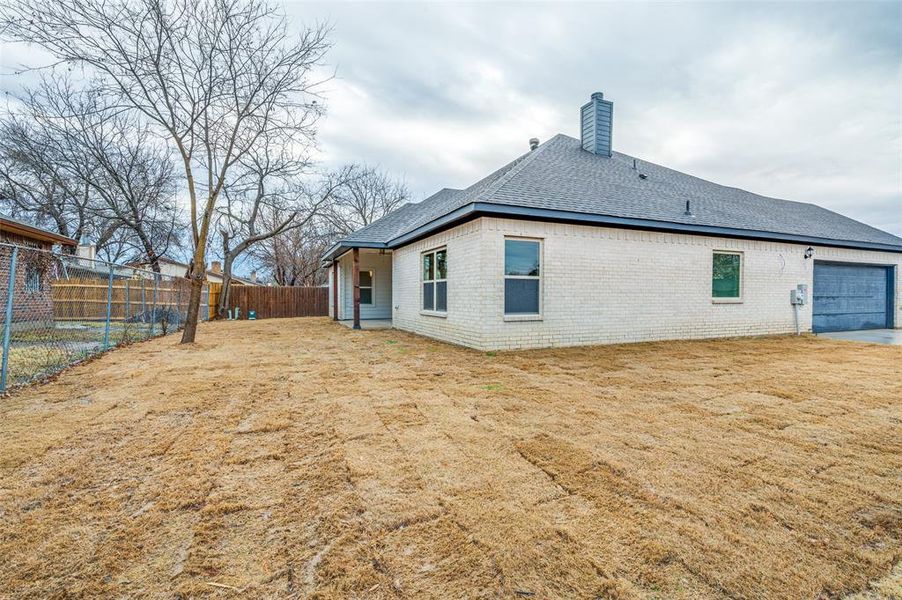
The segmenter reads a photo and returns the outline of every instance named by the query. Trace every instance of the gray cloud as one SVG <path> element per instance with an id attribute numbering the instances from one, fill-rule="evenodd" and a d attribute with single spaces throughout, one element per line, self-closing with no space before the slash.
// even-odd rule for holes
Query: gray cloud
<path id="1" fill-rule="evenodd" d="M 418 200 L 443 187 L 464 187 L 527 150 L 529 137 L 546 139 L 559 132 L 577 136 L 579 107 L 593 91 L 602 90 L 615 104 L 615 149 L 721 183 L 773 196 L 816 203 L 902 236 L 902 3 L 739 3 L 656 4 L 369 3 L 288 3 L 285 11 L 297 26 L 325 21 L 334 25 L 333 43 L 323 75 L 335 70 L 338 76 L 323 86 L 329 112 L 319 131 L 321 158 L 326 166 L 355 161 L 377 164 L 405 178 Z M 1 89 L 16 91 L 31 75 L 9 75 L 15 63 L 37 56 L 32 49 L 7 44 L 0 47 Z"/>
<path id="2" fill-rule="evenodd" d="M 338 77 L 326 85 L 329 111 L 319 136 L 326 163 L 363 160 L 403 174 L 419 199 L 444 186 L 465 186 L 526 150 L 528 137 L 545 139 L 559 132 L 576 136 L 578 107 L 597 89 L 615 102 L 615 149 L 722 183 L 777 197 L 813 202 L 902 235 L 902 4 L 800 4 L 449 4 L 299 3 L 286 6 L 296 23 L 327 20 L 335 26 L 330 62 Z"/>

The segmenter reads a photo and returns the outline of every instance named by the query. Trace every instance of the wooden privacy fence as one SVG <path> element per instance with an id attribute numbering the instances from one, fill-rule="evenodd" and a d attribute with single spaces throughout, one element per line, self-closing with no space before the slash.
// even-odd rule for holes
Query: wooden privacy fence
<path id="1" fill-rule="evenodd" d="M 222 283 L 209 283 L 207 284 L 209 291 L 209 319 L 214 319 L 217 315 L 217 310 L 219 303 L 220 296 L 222 288 Z"/>
<path id="2" fill-rule="evenodd" d="M 257 318 L 272 318 L 318 316 L 328 316 L 328 288 L 324 287 L 258 286 L 240 286 L 232 285 L 229 294 L 229 307 L 234 309 L 236 307 L 240 308 L 240 318 L 247 318 L 248 311 L 255 311 Z"/>
<path id="3" fill-rule="evenodd" d="M 186 312 L 190 297 L 190 279 L 177 279 L 161 281 L 155 285 L 152 279 L 114 279 L 111 286 L 110 315 L 111 320 L 120 321 L 165 309 Z M 60 321 L 89 321 L 106 319 L 108 296 L 110 284 L 107 278 L 71 278 L 53 281 L 50 285 L 54 319 Z"/>

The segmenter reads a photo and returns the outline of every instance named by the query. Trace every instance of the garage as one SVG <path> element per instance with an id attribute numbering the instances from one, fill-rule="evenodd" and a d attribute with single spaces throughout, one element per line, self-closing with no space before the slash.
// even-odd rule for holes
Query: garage
<path id="1" fill-rule="evenodd" d="M 813 332 L 827 332 L 872 329 L 892 327 L 892 296 L 890 292 L 893 288 L 891 268 L 884 266 L 821 262 L 814 263 L 813 306 Z"/>

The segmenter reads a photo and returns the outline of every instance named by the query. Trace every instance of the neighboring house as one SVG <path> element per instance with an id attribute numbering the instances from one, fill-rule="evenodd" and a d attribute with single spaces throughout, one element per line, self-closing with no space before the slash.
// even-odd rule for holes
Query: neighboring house
<path id="1" fill-rule="evenodd" d="M 76 240 L 5 216 L 0 215 L 0 243 L 17 245 L 23 247 L 17 253 L 14 283 L 13 304 L 14 310 L 13 319 L 17 329 L 28 326 L 39 326 L 44 323 L 52 322 L 54 317 L 50 283 L 56 275 L 55 270 L 61 267 L 58 260 L 49 251 L 57 247 L 68 253 L 72 253 L 78 245 Z M 10 271 L 11 249 L 4 247 L 0 252 L 0 305 L 5 307 Z"/>
<path id="2" fill-rule="evenodd" d="M 55 246 L 60 246 L 64 252 L 72 253 L 78 245 L 76 240 L 59 234 L 0 214 L 0 243 L 11 244 L 47 250 L 53 250 Z"/>
<path id="3" fill-rule="evenodd" d="M 159 260 L 161 274 L 173 277 L 184 278 L 188 276 L 189 264 L 173 260 L 162 256 Z M 206 271 L 206 281 L 209 283 L 222 283 L 223 279 L 223 275 L 220 261 L 212 261 L 211 268 Z M 232 275 L 232 283 L 236 285 L 246 285 L 255 286 L 264 285 L 257 281 L 256 272 L 255 270 L 249 278 Z M 130 266 L 151 271 L 153 266 L 148 263 L 132 263 Z"/>
<path id="4" fill-rule="evenodd" d="M 323 257 L 330 273 L 330 315 L 341 320 L 391 319 L 392 327 L 479 349 L 505 349 L 780 333 L 893 327 L 902 325 L 900 278 L 902 239 L 815 205 L 770 198 L 710 182 L 611 150 L 613 105 L 597 92 L 581 110 L 581 140 L 559 134 L 543 144 L 530 140 L 532 150 L 465 190 L 444 189 L 419 204 L 408 204 L 333 245 Z M 791 304 L 791 294 L 803 296 L 804 305 Z"/>

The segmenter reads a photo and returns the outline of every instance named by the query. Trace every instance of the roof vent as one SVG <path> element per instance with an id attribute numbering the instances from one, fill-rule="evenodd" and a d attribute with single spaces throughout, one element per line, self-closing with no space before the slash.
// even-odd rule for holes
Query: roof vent
<path id="1" fill-rule="evenodd" d="M 539 145 L 539 139 L 534 137 L 535 138 L 530 138 L 529 142 L 530 148 L 531 151 L 536 149 Z"/>
<path id="2" fill-rule="evenodd" d="M 598 155 L 608 157 L 612 156 L 612 139 L 613 105 L 611 101 L 604 100 L 603 93 L 597 92 L 591 95 L 590 102 L 581 107 L 581 139 L 583 149 Z"/>

